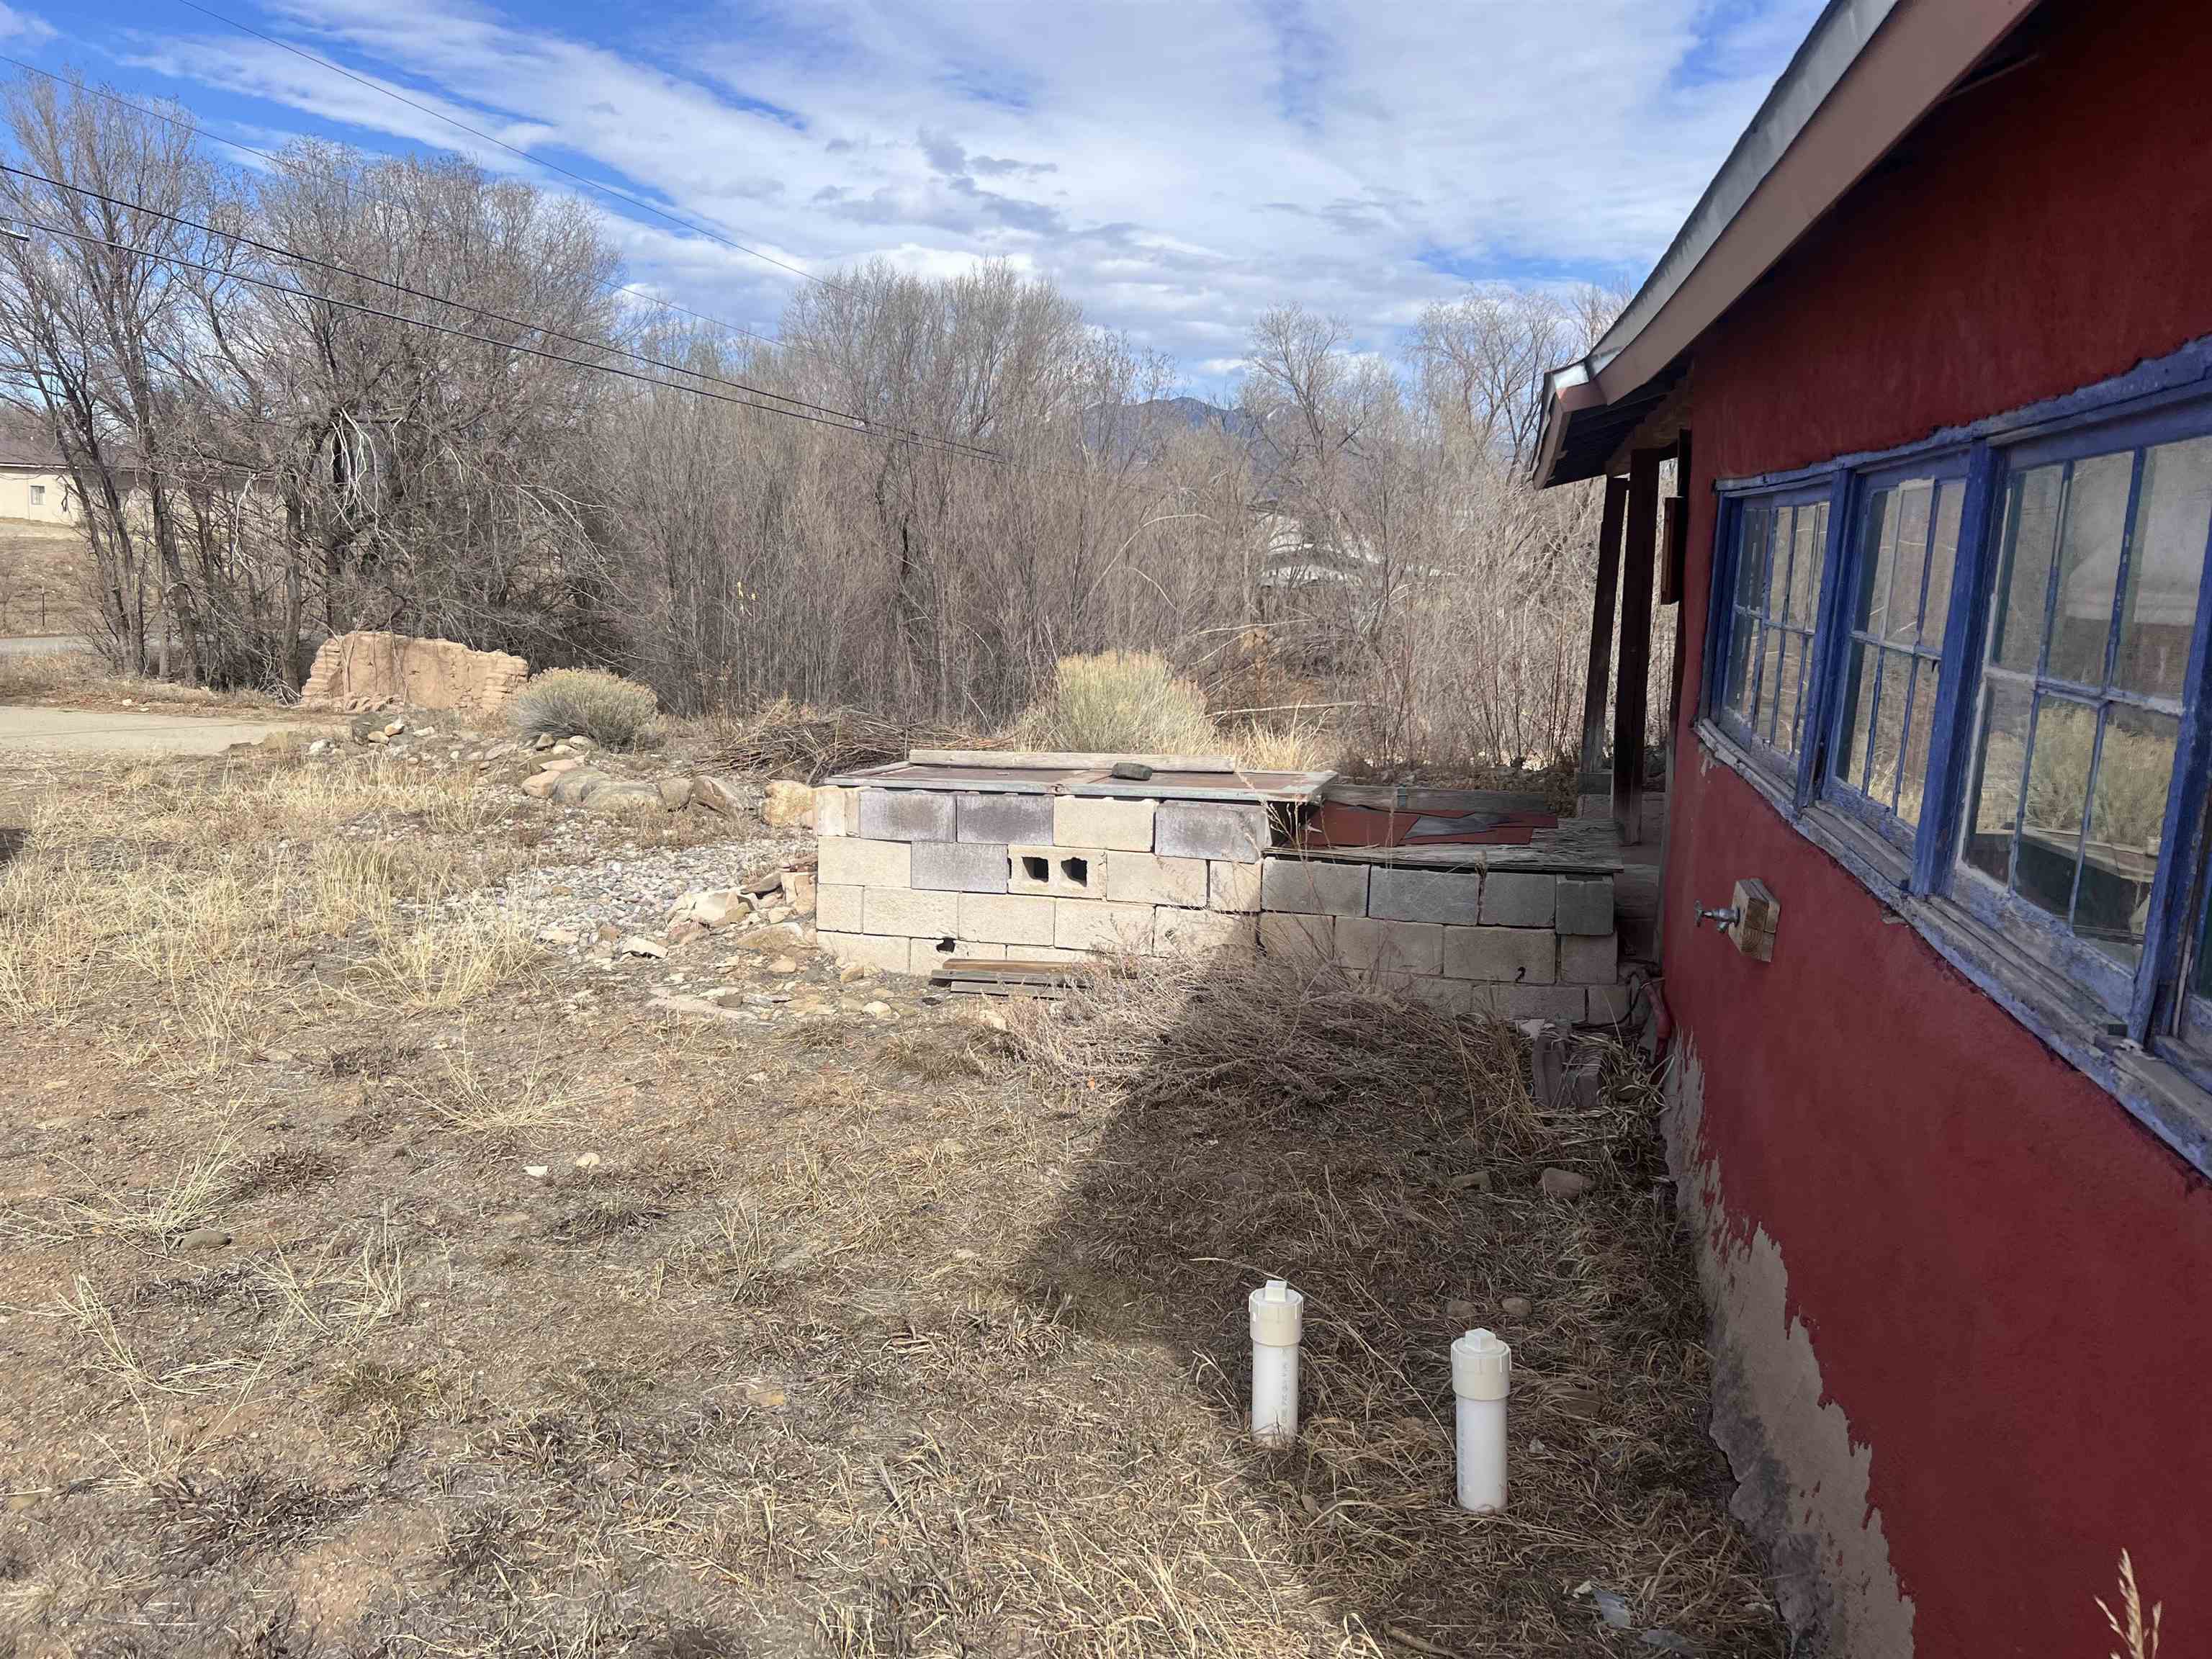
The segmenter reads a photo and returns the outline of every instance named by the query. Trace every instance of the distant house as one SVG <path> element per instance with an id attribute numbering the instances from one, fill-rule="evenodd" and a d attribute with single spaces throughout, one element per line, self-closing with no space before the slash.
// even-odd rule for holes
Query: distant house
<path id="1" fill-rule="evenodd" d="M 0 519 L 71 526 L 81 522 L 82 511 L 52 432 L 40 419 L 24 411 L 0 409 Z"/>
<path id="2" fill-rule="evenodd" d="M 1607 480 L 1594 712 L 1601 719 L 1614 581 L 1624 595 L 1613 808 L 1636 838 L 1644 696 L 1674 707 L 1658 945 L 1672 1034 L 1668 1131 L 1679 1192 L 1698 1231 L 1716 1340 L 1716 1430 L 1778 1554 L 1778 1583 L 1816 1653 L 1858 1656 L 2106 1654 L 2114 1644 L 2096 1606 L 2124 1547 L 2166 1611 L 2168 1650 L 2212 1647 L 2212 7 L 2186 0 L 1832 0 L 1642 290 L 1589 356 L 1548 377 L 1538 481 Z M 1680 610 L 1675 660 L 1646 664 L 1654 584 Z"/>

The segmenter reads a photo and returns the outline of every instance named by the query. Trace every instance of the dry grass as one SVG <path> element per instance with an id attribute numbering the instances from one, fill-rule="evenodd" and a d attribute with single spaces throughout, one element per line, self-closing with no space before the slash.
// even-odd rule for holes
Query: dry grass
<path id="1" fill-rule="evenodd" d="M 2118 1575 L 2121 1607 L 2118 1613 L 2100 1597 L 2096 1601 L 2120 1648 L 2110 1659 L 2155 1659 L 2160 1647 L 2163 1604 L 2153 1604 L 2146 1615 L 2129 1552 L 2124 1549 L 2119 1558 Z"/>
<path id="2" fill-rule="evenodd" d="M 334 769 L 280 753 L 208 769 L 175 763 L 128 767 L 94 775 L 41 801 L 0 876 L 0 1022 L 74 1021 L 97 1012 L 118 1048 L 178 1080 L 210 1078 L 287 1001 L 292 972 L 304 954 L 336 951 L 373 991 L 419 1008 L 452 1008 L 512 976 L 530 960 L 531 944 L 496 913 L 436 914 L 441 900 L 507 874 L 522 855 L 491 835 L 512 804 L 462 778 L 368 762 Z M 110 1020 L 118 993 L 133 1018 Z M 150 1040 L 131 1049 L 134 1031 Z"/>
<path id="3" fill-rule="evenodd" d="M 1032 1249 L 1031 1273 L 1072 1297 L 1077 1329 L 1140 1332 L 1193 1348 L 1191 1376 L 1231 1435 L 1243 1413 L 1242 1294 L 1264 1277 L 1285 1276 L 1306 1292 L 1305 1432 L 1294 1455 L 1237 1454 L 1243 1478 L 1285 1518 L 1253 1533 L 1295 1565 L 1305 1591 L 1352 1610 L 1370 1639 L 1431 1653 L 1574 1652 L 1591 1646 L 1595 1613 L 1562 1587 L 1592 1583 L 1626 1598 L 1639 1626 L 1673 1631 L 1729 1653 L 1779 1650 L 1758 1559 L 1726 1515 L 1727 1480 L 1703 1437 L 1702 1304 L 1665 1193 L 1650 1088 L 1620 1051 L 1607 1049 L 1609 1090 L 1595 1113 L 1546 1114 L 1529 1097 L 1518 1034 L 1357 987 L 1333 970 L 1220 963 L 1144 965 L 1060 1006 L 1017 1009 L 1012 1032 L 1022 1054 L 1059 1077 L 1072 1097 L 1109 1088 L 1124 1102 L 1119 1120 L 1090 1156 L 1085 1190 Z M 1512 1512 L 1479 1521 L 1451 1508 L 1449 1340 L 1478 1322 L 1501 1329 L 1516 1347 Z M 1547 1164 L 1590 1175 L 1593 1193 L 1572 1205 L 1543 1199 L 1534 1183 Z M 1190 1632 L 1221 1629 L 1197 1583 L 1176 1598 Z M 1502 1312 L 1508 1295 L 1534 1303 L 1526 1323 Z"/>
<path id="4" fill-rule="evenodd" d="M 657 700 L 651 688 L 599 670 L 551 669 L 532 677 L 507 703 L 507 717 L 514 732 L 526 738 L 586 736 L 603 748 L 623 752 L 650 745 L 659 739 Z"/>
<path id="5" fill-rule="evenodd" d="M 482 800 L 404 776 L 301 778 L 282 763 L 253 772 L 210 763 L 86 779 L 70 811 L 40 810 L 4 884 L 10 1144 L 0 1384 L 11 1428 L 0 1486 L 31 1505 L 1 1511 L 0 1651 L 55 1652 L 161 1610 L 162 1653 L 420 1652 L 501 1659 L 552 1654 L 857 1654 L 1578 1655 L 1606 1650 L 1584 1582 L 1714 1653 L 1778 1654 L 1784 1644 L 1699 1418 L 1705 1368 L 1685 1250 L 1657 1180 L 1647 1088 L 1621 1063 L 1601 1110 L 1567 1120 L 1535 1110 L 1514 1035 L 1315 978 L 1170 963 L 993 1030 L 898 982 L 844 988 L 826 960 L 776 976 L 742 952 L 732 988 L 799 984 L 824 1012 L 759 1023 L 672 1019 L 644 1002 L 663 965 L 556 983 L 558 962 L 470 993 L 457 980 L 391 978 L 383 941 L 474 914 L 445 903 L 477 869 L 466 849 L 506 841 Z M 1452 1509 L 1447 1342 L 1471 1322 L 1504 1328 L 1518 1356 L 1514 1511 L 1481 1521 Z M 1287 1455 L 1260 1451 L 1243 1435 L 1246 1290 L 1274 1273 L 1310 1293 L 1305 1438 Z M 199 979 L 219 969 L 246 1003 L 235 1036 L 206 1041 L 185 1023 Z M 1541 1200 L 1533 1177 L 1548 1162 L 1596 1177 L 1577 1206 Z M 231 1237 L 185 1245 L 185 1222 Z"/>

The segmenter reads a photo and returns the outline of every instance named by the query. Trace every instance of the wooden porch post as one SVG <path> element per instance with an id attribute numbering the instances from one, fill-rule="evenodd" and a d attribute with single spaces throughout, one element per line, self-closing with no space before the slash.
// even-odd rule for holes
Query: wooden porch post
<path id="1" fill-rule="evenodd" d="M 1671 447 L 1632 451 L 1625 516 L 1620 657 L 1616 694 L 1612 807 L 1623 844 L 1635 844 L 1640 840 L 1644 763 L 1644 732 L 1648 707 L 1651 624 L 1661 465 L 1673 453 Z"/>
<path id="2" fill-rule="evenodd" d="M 1613 619 L 1619 581 L 1621 532 L 1627 492 L 1627 480 L 1609 476 L 1606 478 L 1600 532 L 1593 617 L 1589 637 L 1577 792 L 1589 788 L 1601 765 L 1613 642 Z"/>

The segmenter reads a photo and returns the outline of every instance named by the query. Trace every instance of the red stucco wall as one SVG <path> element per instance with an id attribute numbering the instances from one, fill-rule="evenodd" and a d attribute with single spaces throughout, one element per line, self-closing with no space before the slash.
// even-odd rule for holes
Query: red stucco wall
<path id="1" fill-rule="evenodd" d="M 2108 1597 L 2123 1546 L 2167 1612 L 2168 1651 L 2212 1651 L 2212 1189 L 2124 1112 L 1963 980 L 1729 771 L 1700 764 L 1691 727 L 1709 584 L 1714 481 L 1892 445 L 2112 375 L 2212 329 L 2212 9 L 2187 0 L 2118 0 L 2061 21 L 2033 63 L 1952 102 L 1911 139 L 1906 161 L 1870 180 L 1696 349 L 1691 568 L 1682 614 L 1688 675 L 1671 802 L 1664 954 L 1670 1005 L 1705 1066 L 1705 1127 L 1730 1214 L 1771 1234 L 1786 1261 L 1792 1310 L 1809 1328 L 1826 1391 L 1872 1452 L 1871 1484 L 1922 1656 L 2103 1656 L 2112 1646 L 2091 1597 Z M 1747 875 L 1765 879 L 1783 908 L 1775 961 L 1756 965 L 1689 919 Z"/>

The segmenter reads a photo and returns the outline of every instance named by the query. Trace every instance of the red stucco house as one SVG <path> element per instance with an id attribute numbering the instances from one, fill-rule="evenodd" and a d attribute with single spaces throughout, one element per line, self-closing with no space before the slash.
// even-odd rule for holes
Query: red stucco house
<path id="1" fill-rule="evenodd" d="M 2212 742 L 2212 5 L 2185 0 L 1834 0 L 1644 288 L 1589 356 L 1549 376 L 1539 482 L 1610 478 L 1600 613 L 1623 592 L 1614 809 L 1636 835 L 1645 627 L 1653 593 L 1679 605 L 1678 658 L 1649 665 L 1650 696 L 1674 709 L 1661 878 L 1671 1155 L 1700 1244 L 1718 1361 L 1716 1425 L 1812 1651 L 1856 1656 L 2103 1656 L 2114 1646 L 2098 1609 L 2124 1547 L 2165 1613 L 2168 1652 L 2212 1651 L 2212 897 L 2207 820 Z M 1703 920 L 1754 881 L 1774 900 L 1770 960 L 1755 933 Z"/>

